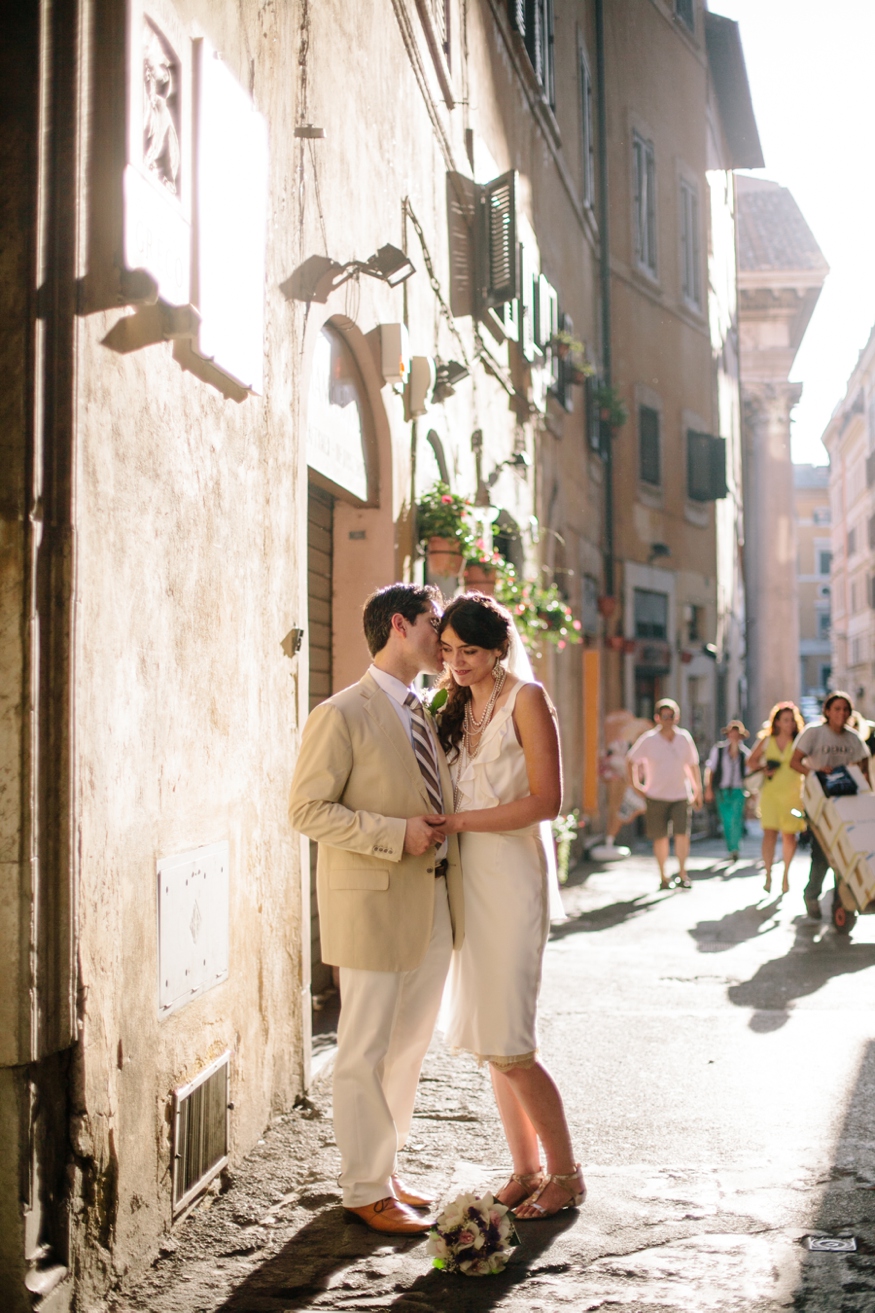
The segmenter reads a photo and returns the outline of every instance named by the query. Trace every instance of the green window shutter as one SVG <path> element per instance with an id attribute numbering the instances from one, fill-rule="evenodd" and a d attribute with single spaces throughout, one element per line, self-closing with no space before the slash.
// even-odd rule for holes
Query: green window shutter
<path id="1" fill-rule="evenodd" d="M 510 171 L 479 188 L 478 267 L 478 288 L 481 312 L 512 300 L 518 295 L 518 274 L 516 220 L 516 172 Z"/>
<path id="2" fill-rule="evenodd" d="M 639 477 L 641 482 L 657 487 L 661 485 L 660 450 L 660 417 L 658 411 L 648 406 L 639 406 Z"/>
<path id="3" fill-rule="evenodd" d="M 538 353 L 535 338 L 535 298 L 536 278 L 531 257 L 527 251 L 525 245 L 521 243 L 519 249 L 519 269 L 520 345 L 524 359 L 529 362 L 534 361 Z"/>
<path id="4" fill-rule="evenodd" d="M 688 496 L 690 500 L 704 502 L 721 499 L 727 497 L 726 470 L 726 439 L 688 429 L 687 440 L 687 472 Z"/>

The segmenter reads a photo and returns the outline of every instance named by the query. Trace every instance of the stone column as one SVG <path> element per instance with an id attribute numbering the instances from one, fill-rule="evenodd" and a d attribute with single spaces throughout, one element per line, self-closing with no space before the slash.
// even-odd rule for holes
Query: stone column
<path id="1" fill-rule="evenodd" d="M 801 383 L 757 382 L 742 385 L 745 459 L 745 532 L 744 555 L 747 608 L 747 645 L 750 728 L 755 731 L 776 701 L 788 699 L 798 702 L 800 694 L 798 597 L 796 579 L 797 552 L 789 416 L 801 397 Z"/>

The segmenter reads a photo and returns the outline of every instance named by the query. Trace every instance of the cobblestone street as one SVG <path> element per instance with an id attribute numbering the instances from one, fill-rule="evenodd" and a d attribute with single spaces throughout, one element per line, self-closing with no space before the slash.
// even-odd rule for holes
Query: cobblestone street
<path id="1" fill-rule="evenodd" d="M 570 921 L 555 930 L 546 960 L 542 1021 L 543 1051 L 564 1093 L 590 1193 L 580 1212 L 520 1226 L 523 1241 L 504 1275 L 476 1280 L 431 1271 L 423 1241 L 391 1241 L 344 1220 L 336 1185 L 328 1070 L 315 1082 L 308 1102 L 276 1121 L 224 1191 L 210 1196 L 174 1231 L 145 1279 L 110 1302 L 114 1313 L 138 1308 L 157 1313 L 270 1313 L 328 1309 L 589 1310 L 615 1308 L 656 1312 L 795 1309 L 807 1313 L 871 1313 L 875 1300 L 875 1034 L 869 1002 L 875 982 L 875 918 L 860 920 L 850 940 L 799 916 L 806 856 L 797 857 L 786 905 L 764 896 L 751 837 L 737 866 L 727 866 L 714 842 L 694 845 L 692 892 L 657 893 L 653 863 L 642 854 L 607 871 L 580 867 L 564 893 Z M 509 1165 L 486 1074 L 469 1059 L 450 1056 L 437 1039 L 426 1061 L 412 1142 L 403 1156 L 403 1175 L 447 1201 L 462 1190 L 482 1191 L 500 1185 Z M 857 1253 L 807 1253 L 801 1239 L 816 1231 L 854 1234 Z"/>

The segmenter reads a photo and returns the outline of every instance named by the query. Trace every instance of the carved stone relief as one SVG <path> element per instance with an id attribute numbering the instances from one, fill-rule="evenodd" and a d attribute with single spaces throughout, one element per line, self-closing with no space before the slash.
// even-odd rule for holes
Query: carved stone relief
<path id="1" fill-rule="evenodd" d="M 143 20 L 143 163 L 145 168 L 158 179 L 165 189 L 175 196 L 179 194 L 180 149 L 179 61 L 166 39 L 148 19 Z"/>

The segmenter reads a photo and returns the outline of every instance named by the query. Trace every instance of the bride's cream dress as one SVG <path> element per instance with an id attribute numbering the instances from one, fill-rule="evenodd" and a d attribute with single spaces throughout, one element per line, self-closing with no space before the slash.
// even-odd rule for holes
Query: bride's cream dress
<path id="1" fill-rule="evenodd" d="M 461 949 L 454 953 L 449 976 L 446 1039 L 451 1047 L 467 1050 L 500 1068 L 533 1065 L 537 1048 L 536 1014 L 543 954 L 549 929 L 548 868 L 540 824 L 520 830 L 495 833 L 464 833 L 459 834 L 465 906 L 465 936 Z M 530 793 L 524 755 L 511 719 L 520 681 L 486 729 L 476 755 L 470 758 L 463 747 L 451 768 L 457 795 L 456 811 L 482 810 L 519 800 Z"/>

